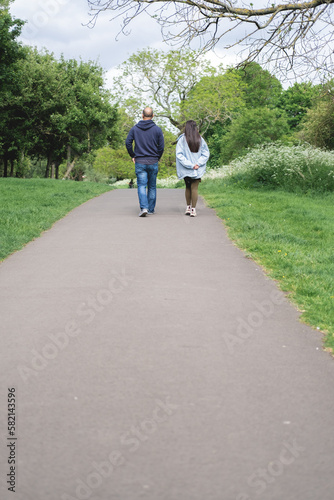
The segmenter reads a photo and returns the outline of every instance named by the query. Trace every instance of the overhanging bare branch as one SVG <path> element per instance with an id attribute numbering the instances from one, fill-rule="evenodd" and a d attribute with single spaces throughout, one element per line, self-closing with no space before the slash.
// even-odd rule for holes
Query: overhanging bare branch
<path id="1" fill-rule="evenodd" d="M 238 6 L 239 0 L 108 0 L 88 0 L 91 18 L 90 25 L 94 26 L 99 14 L 104 11 L 113 11 L 113 18 L 123 17 L 122 32 L 126 34 L 132 20 L 145 12 L 160 23 L 164 40 L 174 45 L 187 46 L 194 40 L 204 50 L 213 49 L 220 41 L 225 49 L 238 46 L 246 51 L 243 55 L 243 61 L 256 59 L 262 63 L 275 61 L 282 72 L 290 68 L 311 67 L 314 72 L 334 73 L 333 53 L 334 49 L 334 34 L 332 17 L 334 0 L 312 0 L 307 2 L 295 1 L 291 2 L 269 3 L 264 8 L 254 8 L 250 2 L 249 7 Z M 242 35 L 239 27 L 243 27 Z"/>

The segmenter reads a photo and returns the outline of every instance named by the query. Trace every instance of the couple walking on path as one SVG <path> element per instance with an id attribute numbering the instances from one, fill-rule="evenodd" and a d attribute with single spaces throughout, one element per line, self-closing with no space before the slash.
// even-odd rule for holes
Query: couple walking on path
<path id="1" fill-rule="evenodd" d="M 153 121 L 153 109 L 147 106 L 143 111 L 142 118 L 130 131 L 126 140 L 126 148 L 134 163 L 137 181 L 140 210 L 139 216 L 144 217 L 148 214 L 154 214 L 156 202 L 156 183 L 158 171 L 158 163 L 164 151 L 164 139 L 162 131 Z M 176 149 L 176 167 L 178 178 L 185 180 L 185 194 L 187 206 L 185 214 L 195 218 L 199 183 L 206 169 L 206 164 L 209 158 L 209 150 L 205 141 L 200 135 L 195 121 L 191 120 L 186 122 L 184 133 L 178 139 Z M 133 149 L 133 141 L 135 144 Z"/>

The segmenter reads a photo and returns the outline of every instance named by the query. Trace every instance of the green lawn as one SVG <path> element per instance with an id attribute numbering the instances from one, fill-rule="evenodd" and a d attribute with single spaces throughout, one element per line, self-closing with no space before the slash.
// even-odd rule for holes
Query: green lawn
<path id="1" fill-rule="evenodd" d="M 45 179 L 28 179 L 0 178 L 0 261 L 15 251 L 20 249 L 27 243 L 38 236 L 45 230 L 49 229 L 53 223 L 63 217 L 70 211 L 77 206 L 92 198 L 110 190 L 110 186 L 96 183 L 65 181 Z"/>
<path id="2" fill-rule="evenodd" d="M 289 293 L 289 297 L 302 313 L 301 319 L 306 323 L 326 333 L 325 342 L 326 347 L 334 349 L 334 193 L 314 195 L 297 194 L 274 190 L 240 188 L 234 184 L 219 179 L 204 181 L 200 187 L 200 192 L 209 204 L 224 221 L 230 237 L 250 257 L 263 266 L 269 276 L 278 281 L 280 288 Z"/>

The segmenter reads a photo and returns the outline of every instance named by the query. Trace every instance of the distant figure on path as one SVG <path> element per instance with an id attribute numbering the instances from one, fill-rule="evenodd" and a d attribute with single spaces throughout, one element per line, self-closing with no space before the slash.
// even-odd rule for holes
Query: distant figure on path
<path id="1" fill-rule="evenodd" d="M 129 188 L 133 188 L 134 187 L 134 183 L 132 178 L 129 183 Z"/>
<path id="2" fill-rule="evenodd" d="M 137 181 L 140 210 L 139 216 L 144 217 L 148 214 L 153 214 L 155 209 L 156 201 L 156 182 L 158 171 L 158 163 L 164 151 L 164 139 L 162 131 L 152 120 L 154 115 L 152 108 L 147 107 L 143 110 L 142 119 L 130 131 L 126 140 L 126 148 L 134 163 Z M 133 140 L 135 144 L 133 151 Z"/>
<path id="3" fill-rule="evenodd" d="M 201 178 L 204 174 L 206 169 L 206 164 L 210 155 L 208 147 L 205 141 L 200 135 L 195 121 L 190 120 L 186 122 L 184 134 L 179 137 L 176 148 L 176 166 L 178 178 L 185 180 L 185 195 L 187 205 L 185 215 L 196 216 L 196 206 L 198 198 L 198 189 Z"/>

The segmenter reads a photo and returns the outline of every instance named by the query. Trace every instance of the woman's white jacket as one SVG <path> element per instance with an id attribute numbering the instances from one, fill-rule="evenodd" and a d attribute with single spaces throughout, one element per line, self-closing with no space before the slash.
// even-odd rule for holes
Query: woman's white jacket
<path id="1" fill-rule="evenodd" d="M 204 139 L 201 136 L 201 143 L 199 151 L 196 153 L 191 152 L 189 148 L 184 133 L 179 138 L 177 143 L 176 150 L 176 167 L 177 175 L 179 179 L 183 179 L 185 177 L 197 178 L 201 178 L 204 174 L 206 169 L 206 164 L 208 160 L 210 155 L 208 147 Z M 200 167 L 196 170 L 192 169 L 196 164 Z"/>

